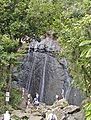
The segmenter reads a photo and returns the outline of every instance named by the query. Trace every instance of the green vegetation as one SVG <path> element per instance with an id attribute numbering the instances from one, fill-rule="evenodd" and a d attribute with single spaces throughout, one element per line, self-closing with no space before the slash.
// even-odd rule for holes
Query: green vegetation
<path id="1" fill-rule="evenodd" d="M 18 108 L 20 107 L 18 107 L 21 101 L 21 97 L 22 98 L 20 90 L 16 89 L 13 88 L 11 92 L 10 105 L 11 103 L 12 107 L 16 109 Z"/>
<path id="2" fill-rule="evenodd" d="M 85 104 L 84 108 L 85 110 L 86 120 L 90 120 L 91 118 L 91 102 L 89 102 Z"/>
<path id="3" fill-rule="evenodd" d="M 6 111 L 8 109 L 9 111 L 10 106 L 9 108 L 6 104 L 5 106 L 5 97 L 6 91 L 9 91 L 10 93 L 10 95 L 13 101 L 10 101 L 11 104 L 13 108 L 17 108 L 16 107 L 19 103 L 20 99 L 21 101 L 20 96 L 21 92 L 20 91 L 16 89 L 17 90 L 11 90 L 12 75 L 12 71 L 15 65 L 16 66 L 18 64 L 18 60 L 17 62 L 18 57 L 22 54 L 18 52 L 17 51 L 19 46 L 18 41 L 16 41 L 12 39 L 11 39 L 9 35 L 7 35 L 3 34 L 5 35 L 0 35 L 0 111 L 1 109 L 0 113 L 2 113 Z M 16 96 L 16 97 L 14 96 L 15 94 Z M 12 93 L 13 91 L 13 95 Z"/>
<path id="4" fill-rule="evenodd" d="M 89 97 L 91 93 L 91 1 L 89 0 L 64 0 L 66 1 L 60 0 L 1 0 L 0 3 L 0 55 L 0 82 L 4 81 L 5 86 L 6 84 L 7 78 L 9 78 L 11 72 L 10 72 L 12 68 L 15 64 L 15 61 L 18 45 L 17 41 L 19 40 L 26 35 L 31 36 L 33 35 L 31 34 L 37 34 L 35 35 L 39 36 L 45 32 L 45 31 L 52 30 L 58 34 L 58 41 L 62 48 L 62 53 L 61 51 L 60 56 L 65 56 L 67 59 L 69 63 L 69 70 L 74 80 L 73 84 L 83 90 L 86 94 Z M 10 67 L 9 69 L 7 68 Z M 0 100 L 2 99 L 1 97 Z"/>

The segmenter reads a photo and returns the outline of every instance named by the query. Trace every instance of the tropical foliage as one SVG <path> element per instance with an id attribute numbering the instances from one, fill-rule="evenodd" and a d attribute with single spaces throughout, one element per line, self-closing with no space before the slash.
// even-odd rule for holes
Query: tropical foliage
<path id="1" fill-rule="evenodd" d="M 89 103 L 86 103 L 84 107 L 86 116 L 86 120 L 90 120 L 91 118 L 91 102 L 87 102 Z"/>
<path id="2" fill-rule="evenodd" d="M 6 69 L 6 66 L 12 61 L 13 64 L 14 62 L 13 60 L 16 58 L 12 56 L 17 52 L 17 39 L 20 39 L 19 40 L 26 35 L 31 37 L 34 33 L 37 36 L 39 36 L 45 32 L 45 31 L 52 30 L 57 33 L 59 38 L 58 39 L 60 46 L 61 44 L 62 50 L 59 56 L 65 56 L 67 59 L 70 73 L 73 78 L 74 82 L 75 85 L 85 91 L 87 96 L 90 96 L 91 92 L 91 1 L 89 0 L 64 0 L 66 1 L 60 0 L 1 0 L 0 3 L 0 35 L 0 79 L 1 79 L 6 75 L 3 69 L 7 70 Z M 4 68 L 2 67 L 5 66 Z"/>

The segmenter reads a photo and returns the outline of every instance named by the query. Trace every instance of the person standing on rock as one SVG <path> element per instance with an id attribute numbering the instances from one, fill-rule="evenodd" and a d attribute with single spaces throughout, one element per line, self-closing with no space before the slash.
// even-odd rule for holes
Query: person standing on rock
<path id="1" fill-rule="evenodd" d="M 39 95 L 36 91 L 36 99 L 40 100 L 39 99 Z"/>
<path id="2" fill-rule="evenodd" d="M 9 111 L 5 111 L 7 112 L 4 114 L 3 120 L 11 120 L 10 116 Z"/>
<path id="3" fill-rule="evenodd" d="M 33 105 L 38 109 L 39 103 L 39 95 L 36 91 L 36 93 L 35 97 L 33 101 Z"/>
<path id="4" fill-rule="evenodd" d="M 49 114 L 47 118 L 47 120 L 57 120 L 57 117 L 55 113 L 54 114 L 54 110 L 51 111 L 53 112 Z"/>
<path id="5" fill-rule="evenodd" d="M 22 88 L 22 98 L 24 98 L 25 90 L 26 89 Z"/>
<path id="6" fill-rule="evenodd" d="M 37 109 L 38 111 L 39 102 L 37 98 L 34 98 L 33 104 Z"/>
<path id="7" fill-rule="evenodd" d="M 63 99 L 65 99 L 64 94 L 64 89 L 62 89 L 62 94 L 61 92 L 62 98 Z"/>
<path id="8" fill-rule="evenodd" d="M 56 101 L 59 101 L 59 96 L 58 95 L 54 96 L 56 97 Z"/>
<path id="9" fill-rule="evenodd" d="M 29 93 L 27 96 L 27 104 L 26 108 L 29 108 L 31 100 L 31 95 Z"/>

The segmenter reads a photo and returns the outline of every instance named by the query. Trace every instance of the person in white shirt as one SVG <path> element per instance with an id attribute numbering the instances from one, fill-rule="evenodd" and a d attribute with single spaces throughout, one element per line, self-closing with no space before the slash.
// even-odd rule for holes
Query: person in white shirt
<path id="1" fill-rule="evenodd" d="M 5 111 L 7 112 L 4 114 L 4 119 L 2 120 L 10 120 L 10 116 L 9 111 Z"/>
<path id="2" fill-rule="evenodd" d="M 62 89 L 62 94 L 61 92 L 62 98 L 62 99 L 66 98 L 64 96 L 64 89 Z"/>
<path id="3" fill-rule="evenodd" d="M 34 106 L 39 106 L 39 102 L 37 98 L 34 98 Z"/>
<path id="4" fill-rule="evenodd" d="M 39 95 L 36 91 L 36 99 L 40 100 L 39 99 Z"/>
<path id="5" fill-rule="evenodd" d="M 60 100 L 59 99 L 59 96 L 57 94 L 56 96 L 56 101 Z"/>
<path id="6" fill-rule="evenodd" d="M 57 117 L 55 113 L 54 114 L 54 110 L 51 111 L 53 112 L 49 114 L 47 118 L 47 120 L 57 120 Z"/>

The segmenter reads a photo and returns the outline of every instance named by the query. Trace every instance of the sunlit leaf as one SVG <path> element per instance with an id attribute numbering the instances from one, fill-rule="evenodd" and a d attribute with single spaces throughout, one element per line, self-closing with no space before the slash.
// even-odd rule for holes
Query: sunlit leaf
<path id="1" fill-rule="evenodd" d="M 82 41 L 79 45 L 80 46 L 88 45 L 91 44 L 91 40 L 84 40 L 86 41 Z"/>
<path id="2" fill-rule="evenodd" d="M 91 48 L 90 48 L 87 53 L 86 56 L 86 58 L 91 57 Z"/>

